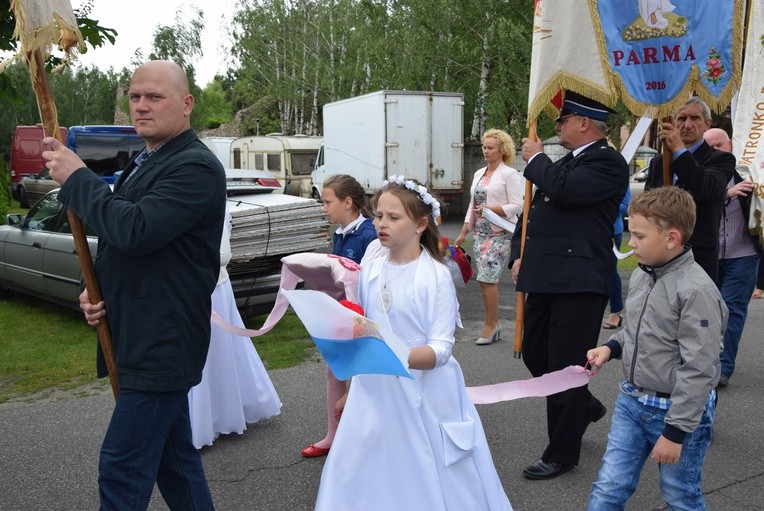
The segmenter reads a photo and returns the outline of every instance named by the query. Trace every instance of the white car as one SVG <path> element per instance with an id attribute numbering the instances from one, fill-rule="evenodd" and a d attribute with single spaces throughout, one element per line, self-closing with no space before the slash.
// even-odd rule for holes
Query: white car
<path id="1" fill-rule="evenodd" d="M 235 195 L 246 194 L 269 193 L 282 191 L 282 187 L 279 181 L 270 172 L 257 170 L 225 168 L 227 192 L 229 197 Z"/>

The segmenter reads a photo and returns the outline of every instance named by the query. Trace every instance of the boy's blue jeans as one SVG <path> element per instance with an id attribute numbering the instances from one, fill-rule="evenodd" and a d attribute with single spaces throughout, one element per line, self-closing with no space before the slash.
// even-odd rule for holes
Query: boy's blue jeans
<path id="1" fill-rule="evenodd" d="M 636 490 L 641 471 L 665 425 L 664 420 L 667 410 L 642 405 L 636 397 L 620 393 L 616 401 L 606 450 L 597 480 L 593 485 L 588 511 L 623 510 L 626 502 Z M 659 467 L 660 477 L 660 491 L 670 510 L 685 510 L 692 511 L 707 510 L 700 486 L 702 466 L 712 435 L 712 426 L 716 400 L 709 399 L 700 422 L 694 432 L 686 436 L 682 446 L 681 456 L 677 464 L 664 464 Z"/>

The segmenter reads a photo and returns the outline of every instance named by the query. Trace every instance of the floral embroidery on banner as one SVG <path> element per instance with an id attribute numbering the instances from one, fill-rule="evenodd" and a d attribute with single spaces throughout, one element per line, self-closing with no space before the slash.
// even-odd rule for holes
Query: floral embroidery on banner
<path id="1" fill-rule="evenodd" d="M 708 55 L 708 59 L 706 62 L 706 70 L 700 75 L 703 79 L 715 85 L 720 81 L 723 74 L 726 73 L 726 68 L 720 59 L 720 54 L 715 46 L 710 48 Z"/>

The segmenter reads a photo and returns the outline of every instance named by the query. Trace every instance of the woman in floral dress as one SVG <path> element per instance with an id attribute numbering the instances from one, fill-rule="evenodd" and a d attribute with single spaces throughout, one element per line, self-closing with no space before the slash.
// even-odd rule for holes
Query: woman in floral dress
<path id="1" fill-rule="evenodd" d="M 482 150 L 487 166 L 478 170 L 475 174 L 471 188 L 471 199 L 461 232 L 455 241 L 455 246 L 459 247 L 469 233 L 473 233 L 473 252 L 477 271 L 476 278 L 481 287 L 485 313 L 484 326 L 476 344 L 481 345 L 489 344 L 500 338 L 501 328 L 499 321 L 499 295 L 497 283 L 509 256 L 511 233 L 491 223 L 483 217 L 483 210 L 488 209 L 514 224 L 523 207 L 523 179 L 518 171 L 508 166 L 515 158 L 515 145 L 509 134 L 502 130 L 492 129 L 485 132 L 482 138 Z"/>

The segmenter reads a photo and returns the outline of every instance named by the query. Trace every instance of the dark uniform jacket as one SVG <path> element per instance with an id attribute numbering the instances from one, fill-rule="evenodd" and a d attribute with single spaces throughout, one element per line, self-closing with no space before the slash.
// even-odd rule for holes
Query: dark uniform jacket
<path id="1" fill-rule="evenodd" d="M 554 162 L 544 153 L 536 155 L 525 169 L 524 176 L 537 186 L 528 219 L 525 246 L 517 284 L 517 291 L 547 293 L 593 292 L 603 294 L 610 294 L 613 225 L 628 184 L 628 166 L 623 157 L 608 145 L 604 138 L 587 147 L 575 157 L 570 153 L 560 161 Z M 521 224 L 518 220 L 518 227 L 513 237 L 510 264 L 520 256 Z"/>
<path id="2" fill-rule="evenodd" d="M 735 158 L 731 153 L 715 150 L 704 141 L 693 153 L 686 151 L 670 164 L 670 170 L 677 178 L 675 185 L 689 192 L 696 202 L 696 222 L 693 234 L 687 242 L 692 246 L 696 261 L 712 276 L 717 272 L 708 270 L 715 269 L 718 264 L 719 238 L 719 228 L 726 192 L 726 186 L 735 173 Z M 651 160 L 644 190 L 663 186 L 663 155 L 659 154 Z"/>
<path id="3" fill-rule="evenodd" d="M 95 266 L 109 321 L 120 387 L 145 391 L 176 391 L 190 388 L 200 381 L 210 339 L 211 296 L 219 273 L 220 247 L 226 200 L 225 177 L 221 164 L 191 130 L 187 130 L 164 145 L 125 180 L 135 166 L 132 161 L 117 182 L 113 194 L 107 184 L 88 169 L 82 168 L 73 173 L 62 188 L 58 197 L 100 235 Z M 98 358 L 99 376 L 105 376 L 106 372 L 99 344 Z"/>

